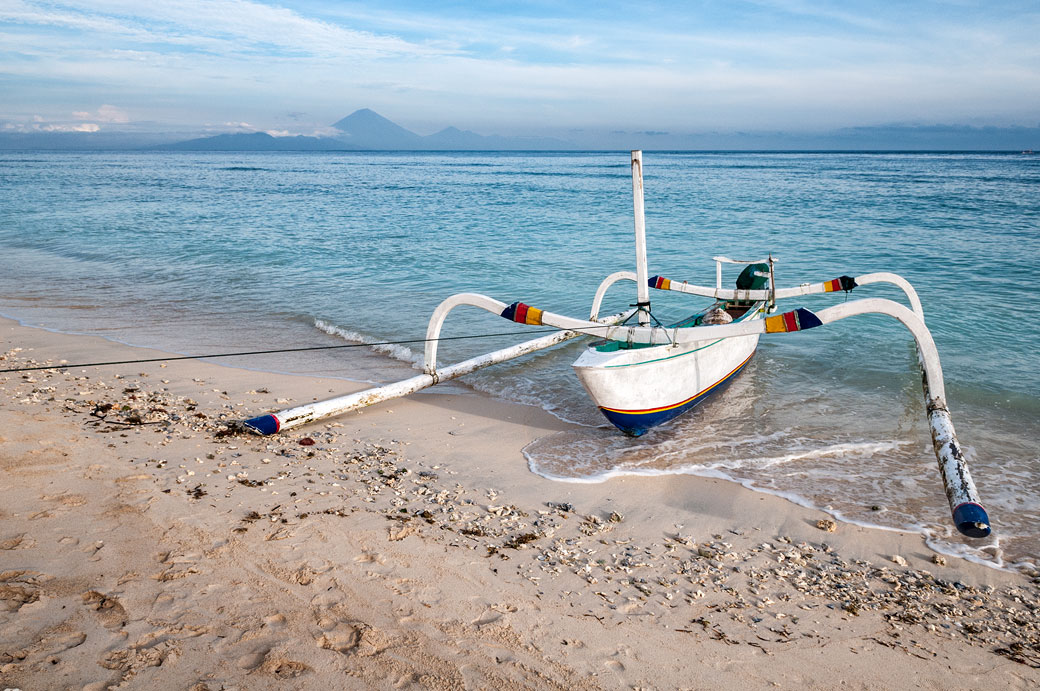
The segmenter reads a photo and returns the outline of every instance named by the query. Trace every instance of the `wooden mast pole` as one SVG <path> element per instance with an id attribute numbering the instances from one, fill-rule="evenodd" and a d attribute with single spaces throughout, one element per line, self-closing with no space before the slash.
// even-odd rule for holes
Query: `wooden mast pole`
<path id="1" fill-rule="evenodd" d="M 631 156 L 634 214 L 634 227 L 635 231 L 638 323 L 643 326 L 650 325 L 650 308 L 645 231 L 644 200 L 642 166 L 642 150 L 632 150 Z"/>

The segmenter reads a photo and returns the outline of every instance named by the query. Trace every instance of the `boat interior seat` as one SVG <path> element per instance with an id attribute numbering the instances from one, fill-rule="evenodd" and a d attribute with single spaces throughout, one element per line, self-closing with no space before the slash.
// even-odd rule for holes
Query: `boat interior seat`
<path id="1" fill-rule="evenodd" d="M 750 302 L 734 301 L 727 304 L 725 309 L 728 314 L 736 320 L 745 315 L 754 303 Z"/>

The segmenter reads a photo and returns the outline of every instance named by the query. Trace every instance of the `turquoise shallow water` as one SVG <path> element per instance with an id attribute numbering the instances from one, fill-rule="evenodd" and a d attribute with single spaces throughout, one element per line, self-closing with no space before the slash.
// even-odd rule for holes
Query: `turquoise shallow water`
<path id="1" fill-rule="evenodd" d="M 910 337 L 884 316 L 863 318 L 793 336 L 764 338 L 754 361 L 727 391 L 694 412 L 637 441 L 604 428 L 568 367 L 583 347 L 577 342 L 469 377 L 465 384 L 501 397 L 538 405 L 586 427 L 540 441 L 526 451 L 533 471 L 565 480 L 594 481 L 623 472 L 717 474 L 832 511 L 848 520 L 924 530 L 939 547 L 1002 563 L 1040 560 L 1040 367 L 1040 330 L 1034 317 L 1040 245 L 1040 157 L 1003 154 L 705 154 L 645 153 L 649 271 L 702 284 L 714 283 L 713 255 L 778 256 L 778 283 L 788 285 L 876 271 L 898 272 L 916 285 L 943 361 L 951 409 L 981 492 L 995 520 L 996 538 L 971 545 L 951 534 L 928 434 Z M 190 353 L 420 337 L 436 303 L 454 292 L 472 291 L 570 314 L 586 314 L 596 286 L 607 273 L 632 267 L 631 186 L 627 152 L 576 154 L 413 153 L 307 154 L 68 153 L 3 152 L 0 163 L 0 312 L 33 324 Z M 419 346 L 231 361 L 252 367 L 382 381 L 409 376 Z M 520 330 L 483 312 L 460 310 L 449 319 L 447 335 Z M 441 362 L 458 360 L 518 340 L 500 339 L 442 344 Z M 680 317 L 702 302 L 655 293 L 655 312 L 664 320 Z M 606 308 L 622 308 L 635 300 L 630 283 L 610 293 Z M 832 293 L 788 304 L 821 307 L 846 298 Z M 901 299 L 899 291 L 870 285 L 852 293 Z"/>

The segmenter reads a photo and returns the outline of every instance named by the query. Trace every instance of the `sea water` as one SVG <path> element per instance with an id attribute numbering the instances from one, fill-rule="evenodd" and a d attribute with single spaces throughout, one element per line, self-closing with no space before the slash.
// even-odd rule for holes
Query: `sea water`
<path id="1" fill-rule="evenodd" d="M 896 272 L 914 283 L 941 356 L 952 417 L 995 531 L 989 540 L 970 541 L 954 533 L 931 447 L 912 338 L 896 321 L 882 316 L 857 317 L 804 333 L 763 337 L 757 354 L 732 385 L 692 412 L 636 440 L 606 425 L 569 369 L 585 344 L 576 341 L 468 376 L 450 390 L 481 392 L 546 409 L 578 427 L 537 441 L 525 450 L 531 471 L 564 482 L 599 482 L 622 474 L 718 476 L 824 509 L 849 522 L 922 531 L 936 548 L 1007 566 L 1040 562 L 1040 326 L 1034 312 L 1040 291 L 1040 157 L 997 153 L 644 153 L 649 272 L 704 285 L 714 284 L 714 254 L 757 260 L 773 253 L 780 287 L 878 271 Z M 611 272 L 634 269 L 629 153 L 70 153 L 2 152 L 0 156 L 0 313 L 31 324 L 190 354 L 421 339 L 433 308 L 451 294 L 467 290 L 575 316 L 586 316 L 598 283 Z M 237 366 L 384 383 L 413 375 L 422 344 L 395 345 L 219 360 Z M 515 335 L 447 341 L 440 346 L 440 363 L 453 362 L 536 336 L 534 330 L 464 307 L 449 316 L 444 336 Z M 906 301 L 897 288 L 872 285 L 785 303 L 815 309 L 867 295 Z M 698 298 L 652 292 L 654 314 L 665 323 L 705 305 Z M 634 285 L 622 282 L 608 293 L 604 315 L 635 302 Z"/>

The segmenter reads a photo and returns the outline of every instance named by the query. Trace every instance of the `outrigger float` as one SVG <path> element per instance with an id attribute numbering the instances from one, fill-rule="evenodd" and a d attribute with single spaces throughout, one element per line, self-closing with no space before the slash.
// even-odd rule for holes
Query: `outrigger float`
<path id="1" fill-rule="evenodd" d="M 423 373 L 405 380 L 247 420 L 245 426 L 258 434 L 267 435 L 402 396 L 584 335 L 598 337 L 572 365 L 581 382 L 608 420 L 626 434 L 636 436 L 689 410 L 721 388 L 745 367 L 756 350 L 760 336 L 799 332 L 858 315 L 881 314 L 895 318 L 909 330 L 916 343 L 932 440 L 954 523 L 962 534 L 979 539 L 991 534 L 989 516 L 981 505 L 947 407 L 941 364 L 916 291 L 906 280 L 893 273 L 874 273 L 779 289 L 774 282 L 774 257 L 748 262 L 716 256 L 716 286 L 708 287 L 647 275 L 641 151 L 631 152 L 636 246 L 636 273 L 624 271 L 606 276 L 596 292 L 588 320 L 560 315 L 519 302 L 508 304 L 477 293 L 463 293 L 447 298 L 435 309 L 427 328 Z M 474 306 L 521 324 L 555 327 L 555 333 L 445 367 L 437 367 L 437 348 L 441 327 L 450 311 L 461 305 Z M 814 311 L 800 308 L 777 314 L 777 300 L 814 294 L 850 290 L 872 283 L 892 283 L 904 291 L 911 308 L 888 299 L 872 298 L 856 300 Z M 716 299 L 710 307 L 666 327 L 651 315 L 650 288 Z M 600 319 L 600 306 L 608 288 L 620 281 L 635 281 L 638 302 L 625 312 Z M 745 264 L 735 289 L 722 288 L 722 264 Z"/>

